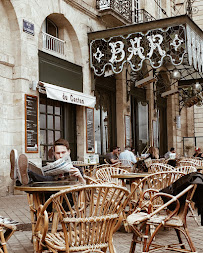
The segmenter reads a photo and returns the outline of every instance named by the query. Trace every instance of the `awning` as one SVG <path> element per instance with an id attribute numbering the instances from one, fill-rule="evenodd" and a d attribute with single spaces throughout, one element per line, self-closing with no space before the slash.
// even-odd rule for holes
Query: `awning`
<path id="1" fill-rule="evenodd" d="M 46 94 L 48 98 L 64 102 L 83 106 L 88 107 L 94 107 L 96 102 L 96 98 L 93 96 L 76 91 L 68 89 L 58 86 L 51 84 L 50 84 L 43 82 L 39 82 L 39 91 L 44 90 L 44 89 L 42 89 L 42 85 L 45 88 L 45 92 L 41 92 L 44 93 L 46 92 Z"/>

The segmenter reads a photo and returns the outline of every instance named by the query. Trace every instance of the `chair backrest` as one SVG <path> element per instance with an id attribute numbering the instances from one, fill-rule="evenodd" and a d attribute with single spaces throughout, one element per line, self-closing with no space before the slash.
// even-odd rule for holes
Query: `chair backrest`
<path id="1" fill-rule="evenodd" d="M 191 161 L 194 162 L 196 166 L 203 166 L 203 159 L 199 158 L 192 158 Z"/>
<path id="2" fill-rule="evenodd" d="M 103 181 L 103 182 L 114 183 L 118 185 L 122 185 L 122 180 L 115 178 L 110 177 L 113 175 L 115 175 L 129 173 L 129 172 L 123 169 L 115 167 L 105 167 L 107 168 L 103 168 L 96 171 L 96 178 Z"/>
<path id="3" fill-rule="evenodd" d="M 134 198 L 135 205 L 134 206 L 134 211 L 137 207 L 141 208 L 142 205 L 143 207 L 143 202 L 145 207 L 147 207 L 149 199 L 158 191 L 168 186 L 174 182 L 181 177 L 185 175 L 185 173 L 176 171 L 172 170 L 174 171 L 164 171 L 151 174 L 141 180 L 140 181 L 135 187 L 132 193 L 132 194 Z M 163 203 L 161 199 L 157 200 L 157 205 L 161 205 Z M 146 195 L 146 190 L 150 190 L 149 191 Z M 145 199 L 144 201 L 142 200 Z"/>
<path id="4" fill-rule="evenodd" d="M 121 163 L 122 162 L 116 162 L 118 163 L 110 164 L 110 167 L 120 167 Z"/>
<path id="5" fill-rule="evenodd" d="M 171 166 L 171 165 L 160 163 L 154 163 L 150 166 L 149 171 L 149 172 L 153 173 L 165 171 L 173 171 L 174 167 Z"/>
<path id="6" fill-rule="evenodd" d="M 182 166 L 176 167 L 174 169 L 175 171 L 184 172 L 182 173 L 188 174 L 192 172 L 196 172 L 197 171 L 196 167 L 192 166 L 188 166 L 190 165 L 186 166 Z"/>
<path id="7" fill-rule="evenodd" d="M 194 166 L 192 167 L 198 166 L 191 160 L 180 160 L 178 164 L 178 168 L 180 166 Z"/>
<path id="8" fill-rule="evenodd" d="M 35 230 L 36 235 L 40 238 L 44 245 L 51 237 L 52 245 L 55 237 L 56 244 L 63 239 L 66 248 L 58 251 L 63 252 L 76 252 L 80 251 L 84 252 L 89 250 L 91 252 L 97 249 L 100 253 L 99 249 L 108 247 L 108 242 L 112 239 L 112 235 L 114 232 L 115 225 L 124 209 L 128 203 L 128 200 L 130 193 L 126 188 L 114 185 L 101 185 L 88 185 L 76 187 L 61 191 L 53 195 L 46 201 L 39 214 Z M 52 206 L 53 214 L 54 215 L 53 220 L 57 220 L 58 222 L 54 224 L 52 222 L 51 234 L 47 230 L 44 235 L 44 229 L 40 230 L 40 224 L 49 206 Z"/>

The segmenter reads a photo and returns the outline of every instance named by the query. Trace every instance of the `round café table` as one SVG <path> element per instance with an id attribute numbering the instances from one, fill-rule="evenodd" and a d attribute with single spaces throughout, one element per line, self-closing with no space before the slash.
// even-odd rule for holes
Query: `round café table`
<path id="1" fill-rule="evenodd" d="M 77 181 L 64 181 L 60 180 L 62 181 L 56 181 L 36 182 L 27 185 L 15 186 L 15 190 L 23 191 L 27 193 L 27 197 L 30 210 L 31 217 L 32 231 L 32 235 L 34 251 L 35 253 L 37 249 L 36 239 L 34 233 L 36 223 L 37 219 L 37 211 L 40 205 L 43 205 L 50 196 L 58 191 L 67 189 L 71 187 L 77 186 L 81 184 Z M 54 218 L 54 214 L 52 220 L 56 222 L 57 222 L 57 218 Z"/>
<path id="2" fill-rule="evenodd" d="M 134 189 L 134 184 L 132 184 L 133 182 L 137 183 L 142 179 L 150 175 L 152 173 L 148 173 L 146 172 L 144 173 L 131 173 L 121 174 L 111 175 L 112 178 L 117 178 L 122 180 L 122 185 L 124 186 L 126 185 L 125 181 L 128 180 L 130 185 L 130 189 L 132 193 Z M 135 195 L 134 197 L 136 197 Z"/>

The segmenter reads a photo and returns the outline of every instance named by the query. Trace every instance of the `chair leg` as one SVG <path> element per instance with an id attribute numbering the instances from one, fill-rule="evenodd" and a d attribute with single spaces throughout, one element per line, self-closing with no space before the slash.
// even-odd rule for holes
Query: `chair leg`
<path id="1" fill-rule="evenodd" d="M 3 229 L 4 228 L 0 227 L 0 241 L 2 245 L 3 251 L 4 253 L 8 253 L 7 249 L 6 242 L 4 235 Z"/>
<path id="2" fill-rule="evenodd" d="M 135 252 L 136 244 L 136 239 L 137 237 L 135 233 L 133 233 L 132 242 L 131 240 L 131 245 L 129 253 L 134 253 Z"/>
<path id="3" fill-rule="evenodd" d="M 178 238 L 179 243 L 182 244 L 183 244 L 183 243 L 179 229 L 175 229 L 176 234 Z M 181 245 L 181 249 L 185 249 L 185 245 Z"/>
<path id="4" fill-rule="evenodd" d="M 192 241 L 190 237 L 189 232 L 187 228 L 188 227 L 184 227 L 184 231 L 181 232 L 184 234 L 187 241 L 191 250 L 191 252 L 196 252 L 196 250 Z"/>

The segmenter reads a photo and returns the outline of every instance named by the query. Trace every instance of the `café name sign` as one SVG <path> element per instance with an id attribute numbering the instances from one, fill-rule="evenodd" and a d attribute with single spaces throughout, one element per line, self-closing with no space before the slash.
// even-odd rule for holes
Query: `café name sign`
<path id="1" fill-rule="evenodd" d="M 199 70 L 203 69 L 203 60 L 200 59 L 200 51 L 197 44 L 195 46 L 195 50 L 199 52 L 194 52 L 194 40 L 196 41 L 196 39 L 191 38 L 191 31 L 184 25 L 179 25 L 170 27 L 166 29 L 161 29 L 161 28 L 150 30 L 145 33 L 139 32 L 132 33 L 125 36 L 122 35 L 111 37 L 107 39 L 95 39 L 90 42 L 90 63 L 91 67 L 94 71 L 95 75 L 99 76 L 103 75 L 105 71 L 111 69 L 116 74 L 120 73 L 123 69 L 124 64 L 128 63 L 133 71 L 137 71 L 141 69 L 144 61 L 148 60 L 153 68 L 159 68 L 163 63 L 164 58 L 167 57 L 173 65 L 179 65 L 183 63 L 184 56 L 187 52 L 190 53 L 191 64 L 198 66 Z M 190 36 L 189 45 L 187 45 L 187 37 Z M 191 50 L 188 52 L 187 46 Z M 200 63 L 197 63 L 198 59 Z M 201 45 L 199 47 L 201 50 Z"/>

